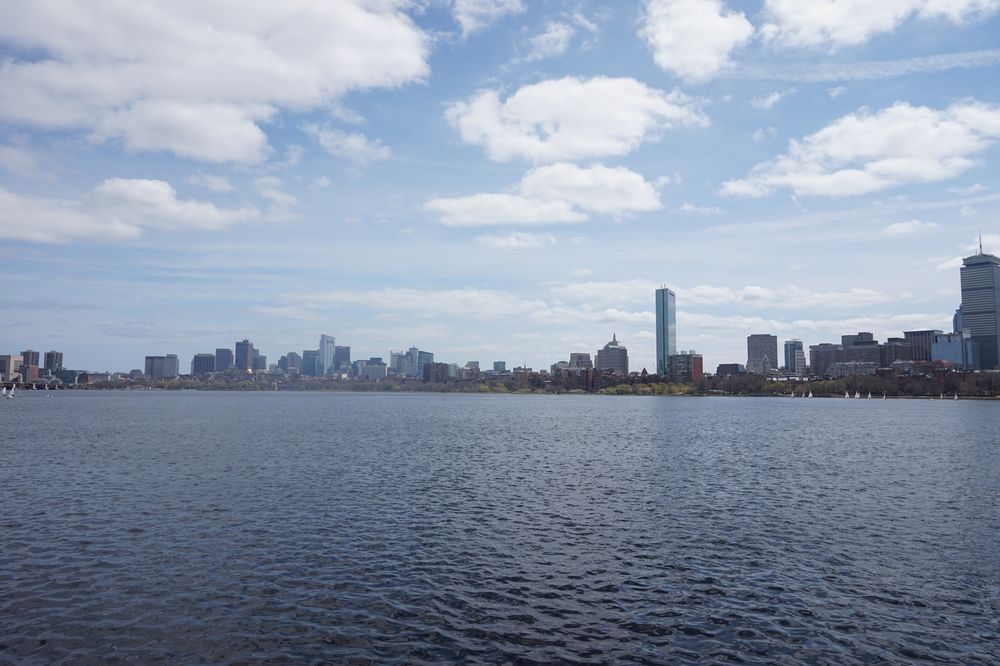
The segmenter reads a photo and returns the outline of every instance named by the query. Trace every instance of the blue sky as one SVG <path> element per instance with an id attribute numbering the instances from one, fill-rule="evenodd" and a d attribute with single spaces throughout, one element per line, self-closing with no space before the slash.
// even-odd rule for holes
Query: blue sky
<path id="1" fill-rule="evenodd" d="M 273 361 L 286 351 L 316 348 L 319 333 L 333 334 L 358 359 L 416 345 L 449 362 L 505 360 L 543 368 L 575 351 L 593 352 L 616 333 L 629 349 L 633 369 L 655 368 L 653 289 L 663 283 L 678 293 L 678 347 L 704 353 L 706 366 L 745 359 L 747 334 L 767 332 L 813 344 L 863 329 L 883 338 L 911 328 L 947 328 L 959 298 L 958 259 L 973 250 L 980 229 L 987 249 L 1000 250 L 1000 0 L 531 1 L 521 0 L 134 2 L 38 0 L 8 3 L 0 32 L 0 252 L 6 288 L 0 303 L 0 352 L 62 349 L 71 368 L 128 370 L 149 354 L 178 353 L 184 368 L 191 355 L 249 337 Z"/>

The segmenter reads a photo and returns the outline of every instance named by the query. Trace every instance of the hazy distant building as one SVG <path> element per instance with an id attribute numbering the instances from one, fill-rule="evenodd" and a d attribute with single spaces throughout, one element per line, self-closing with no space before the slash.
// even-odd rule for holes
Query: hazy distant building
<path id="1" fill-rule="evenodd" d="M 253 353 L 252 370 L 255 372 L 263 372 L 267 370 L 267 356 L 262 354 L 254 348 Z"/>
<path id="2" fill-rule="evenodd" d="M 975 343 L 978 349 L 979 362 L 978 367 L 982 369 L 993 369 L 1000 368 L 1000 258 L 983 252 L 981 246 L 978 254 L 965 258 L 960 270 L 962 303 L 960 309 L 962 329 L 956 328 L 957 332 L 968 331 L 971 342 Z"/>
<path id="3" fill-rule="evenodd" d="M 869 332 L 858 332 L 857 334 L 849 335 L 841 335 L 842 340 L 841 345 L 845 350 L 849 347 L 857 345 L 860 343 L 870 343 L 875 342 L 874 335 Z"/>
<path id="4" fill-rule="evenodd" d="M 779 367 L 779 359 L 777 349 L 777 337 L 769 334 L 753 334 L 747 337 L 747 352 L 748 358 L 746 366 L 748 373 L 768 376 L 770 371 Z"/>
<path id="5" fill-rule="evenodd" d="M 337 372 L 350 372 L 351 358 L 351 350 L 350 346 L 335 346 L 334 351 L 333 370 Z"/>
<path id="6" fill-rule="evenodd" d="M 316 377 L 321 375 L 321 363 L 319 350 L 304 350 L 302 356 L 302 365 L 301 374 L 307 376 Z"/>
<path id="7" fill-rule="evenodd" d="M 162 356 L 145 356 L 145 370 L 144 374 L 149 378 L 154 380 L 167 379 L 176 379 L 179 375 L 179 360 L 176 354 L 169 354 Z"/>
<path id="8" fill-rule="evenodd" d="M 735 363 L 724 363 L 717 366 L 716 375 L 718 377 L 727 377 L 743 375 L 747 372 L 745 367 L 743 364 Z"/>
<path id="9" fill-rule="evenodd" d="M 442 383 L 448 381 L 450 374 L 449 364 L 445 363 L 435 363 L 434 361 L 425 363 L 421 369 L 422 381 L 429 383 Z"/>
<path id="10" fill-rule="evenodd" d="M 854 361 L 849 361 L 845 362 L 837 362 L 830 365 L 824 374 L 836 379 L 846 377 L 875 375 L 878 367 L 877 363 Z"/>
<path id="11" fill-rule="evenodd" d="M 784 341 L 784 365 L 786 372 L 789 376 L 798 377 L 805 375 L 807 364 L 802 340 L 794 339 Z"/>
<path id="12" fill-rule="evenodd" d="M 227 348 L 217 348 L 215 351 L 215 368 L 216 372 L 227 372 L 233 369 L 235 363 L 233 351 Z"/>
<path id="13" fill-rule="evenodd" d="M 23 363 L 23 359 L 21 355 L 0 355 L 0 381 L 10 381 L 19 373 Z"/>
<path id="14" fill-rule="evenodd" d="M 830 343 L 819 343 L 821 344 L 809 346 L 810 366 L 811 375 L 819 377 L 828 376 L 830 367 L 834 364 L 844 362 L 844 353 L 842 345 Z"/>
<path id="15" fill-rule="evenodd" d="M 506 361 L 493 361 L 493 371 L 496 373 L 502 373 L 506 372 Z"/>
<path id="16" fill-rule="evenodd" d="M 568 365 L 568 368 L 573 369 L 593 369 L 594 365 L 590 354 L 588 353 L 574 352 L 570 354 Z"/>
<path id="17" fill-rule="evenodd" d="M 215 355 L 210 353 L 198 353 L 192 358 L 191 367 L 191 375 L 203 375 L 215 372 Z"/>
<path id="18" fill-rule="evenodd" d="M 52 374 L 63 368 L 63 353 L 56 351 L 47 351 L 44 356 L 44 366 L 45 370 Z"/>
<path id="19" fill-rule="evenodd" d="M 251 372 L 253 368 L 254 349 L 253 345 L 247 338 L 239 342 L 235 343 L 235 357 L 234 361 L 236 370 L 244 373 Z"/>
<path id="20" fill-rule="evenodd" d="M 21 352 L 22 361 L 23 365 L 40 366 L 40 353 L 32 350 L 26 350 Z"/>
<path id="21" fill-rule="evenodd" d="M 319 364 L 320 362 L 319 374 L 324 375 L 336 370 L 335 359 L 336 352 L 335 337 L 324 334 L 320 336 L 319 347 Z"/>
<path id="22" fill-rule="evenodd" d="M 891 367 L 894 362 L 901 361 L 912 362 L 912 352 L 910 344 L 903 338 L 894 337 L 888 339 L 880 347 L 880 367 L 887 368 Z"/>
<path id="23" fill-rule="evenodd" d="M 918 330 L 916 331 L 904 331 L 904 338 L 911 347 L 912 360 L 916 362 L 931 362 L 931 349 L 936 335 L 942 334 L 944 331 L 936 330 Z"/>
<path id="24" fill-rule="evenodd" d="M 617 340 L 614 334 L 612 340 L 607 343 L 603 349 L 597 351 L 595 367 L 599 370 L 611 370 L 614 374 L 627 375 L 629 372 L 627 348 Z"/>
<path id="25" fill-rule="evenodd" d="M 387 374 L 387 366 L 383 361 L 381 357 L 373 357 L 367 360 L 359 360 L 354 363 L 354 373 L 356 377 L 368 380 L 377 380 L 386 378 Z"/>
<path id="26" fill-rule="evenodd" d="M 677 353 L 676 344 L 676 294 L 665 286 L 655 291 L 656 301 L 656 351 L 657 367 L 656 374 L 661 375 L 666 375 L 668 371 L 668 357 Z"/>
<path id="27" fill-rule="evenodd" d="M 37 365 L 30 365 L 22 364 L 20 371 L 22 381 L 26 383 L 32 383 L 38 380 L 39 376 L 39 369 Z"/>
<path id="28" fill-rule="evenodd" d="M 703 360 L 702 355 L 692 351 L 684 351 L 668 356 L 667 374 L 668 381 L 679 383 L 696 383 L 702 379 L 703 375 Z"/>
<path id="29" fill-rule="evenodd" d="M 944 333 L 936 336 L 932 348 L 932 362 L 939 363 L 939 362 L 951 364 L 966 369 L 977 369 L 981 367 L 979 344 L 970 338 L 967 330 L 964 332 Z"/>

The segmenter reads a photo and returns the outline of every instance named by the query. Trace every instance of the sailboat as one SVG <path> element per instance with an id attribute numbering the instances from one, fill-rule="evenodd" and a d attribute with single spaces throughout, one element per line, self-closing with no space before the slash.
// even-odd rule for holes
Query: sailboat
<path id="1" fill-rule="evenodd" d="M 8 399 L 12 399 L 15 397 L 14 392 L 15 388 L 16 387 L 12 386 L 10 391 L 6 394 L 6 398 Z"/>
<path id="2" fill-rule="evenodd" d="M 867 395 L 867 399 L 871 399 L 872 397 L 872 395 L 870 391 L 869 391 Z"/>
<path id="3" fill-rule="evenodd" d="M 813 396 L 813 394 L 811 390 L 810 390 L 807 397 L 810 398 L 814 397 Z"/>
<path id="4" fill-rule="evenodd" d="M 845 391 L 845 393 L 844 397 L 846 398 L 850 398 L 849 392 Z"/>
<path id="5" fill-rule="evenodd" d="M 953 399 L 957 401 L 959 398 L 956 391 Z"/>
<path id="6" fill-rule="evenodd" d="M 7 393 L 7 389 L 5 385 L 4 385 L 0 391 L 0 397 L 6 397 Z"/>
<path id="7" fill-rule="evenodd" d="M 884 400 L 886 400 L 886 394 L 884 391 L 882 398 Z"/>
<path id="8" fill-rule="evenodd" d="M 856 390 L 854 397 L 856 399 L 860 399 L 860 392 Z"/>

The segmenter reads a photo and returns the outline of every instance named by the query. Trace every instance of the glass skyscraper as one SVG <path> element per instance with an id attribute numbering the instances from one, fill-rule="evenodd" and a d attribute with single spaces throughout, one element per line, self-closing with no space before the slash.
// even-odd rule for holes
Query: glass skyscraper
<path id="1" fill-rule="evenodd" d="M 962 301 L 961 310 L 961 324 L 964 330 L 969 332 L 972 342 L 978 346 L 980 369 L 994 369 L 1000 366 L 1000 258 L 991 254 L 983 253 L 981 247 L 979 253 L 964 259 L 960 272 Z"/>
<path id="2" fill-rule="evenodd" d="M 656 290 L 656 344 L 657 374 L 663 376 L 667 374 L 669 356 L 677 354 L 676 337 L 676 296 L 674 292 L 665 287 Z"/>
<path id="3" fill-rule="evenodd" d="M 335 338 L 324 334 L 320 336 L 319 347 L 319 366 L 318 371 L 320 375 L 324 375 L 336 369 L 334 364 L 336 351 Z"/>

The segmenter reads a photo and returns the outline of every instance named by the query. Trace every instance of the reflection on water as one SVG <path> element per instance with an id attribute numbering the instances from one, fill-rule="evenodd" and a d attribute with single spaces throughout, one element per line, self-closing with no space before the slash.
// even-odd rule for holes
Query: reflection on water
<path id="1" fill-rule="evenodd" d="M 983 402 L 404 395 L 65 392 L 45 401 L 34 396 L 4 403 L 0 457 L 0 662 L 305 660 L 350 661 L 620 662 L 863 663 L 925 659 L 960 663 L 998 663 L 1000 650 L 1000 404 Z"/>

